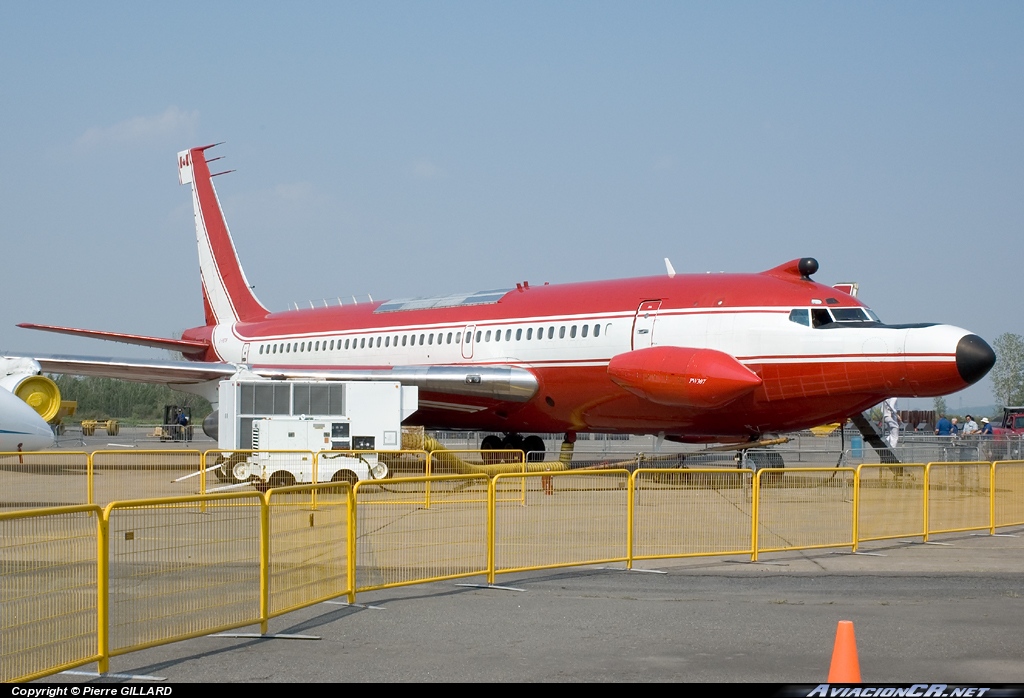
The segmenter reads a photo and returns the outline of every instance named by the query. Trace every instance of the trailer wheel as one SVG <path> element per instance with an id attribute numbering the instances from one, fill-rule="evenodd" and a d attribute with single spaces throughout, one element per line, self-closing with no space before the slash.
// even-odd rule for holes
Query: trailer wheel
<path id="1" fill-rule="evenodd" d="M 331 482 L 347 482 L 353 486 L 358 482 L 358 478 L 355 473 L 349 470 L 339 470 L 331 477 Z"/>
<path id="2" fill-rule="evenodd" d="M 218 460 L 216 464 L 219 466 L 212 471 L 220 482 L 230 484 L 239 484 L 243 481 L 234 476 L 233 471 L 236 465 L 246 460 L 248 454 L 239 453 L 235 453 L 226 459 L 221 455 L 218 456 Z"/>
<path id="3" fill-rule="evenodd" d="M 290 472 L 284 471 L 278 471 L 273 473 L 267 481 L 268 488 L 285 487 L 297 484 L 295 478 Z"/>

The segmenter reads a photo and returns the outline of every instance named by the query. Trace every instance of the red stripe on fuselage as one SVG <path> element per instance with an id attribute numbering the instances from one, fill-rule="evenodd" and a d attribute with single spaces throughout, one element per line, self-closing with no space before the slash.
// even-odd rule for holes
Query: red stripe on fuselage
<path id="1" fill-rule="evenodd" d="M 601 321 L 634 316 L 641 301 L 653 299 L 663 300 L 658 316 L 699 313 L 786 313 L 792 308 L 808 307 L 812 298 L 833 297 L 832 289 L 812 282 L 795 281 L 757 274 L 664 276 L 547 286 L 532 286 L 526 291 L 511 290 L 497 303 L 480 305 L 374 313 L 379 303 L 280 312 L 237 325 L 236 334 L 244 341 L 259 341 L 274 337 L 286 338 L 331 333 L 380 331 L 386 328 L 437 325 L 460 327 L 469 324 L 523 322 L 527 318 L 543 318 L 539 322 L 561 322 L 592 315 L 608 315 L 597 319 Z M 861 307 L 857 300 L 844 296 L 836 307 Z"/>

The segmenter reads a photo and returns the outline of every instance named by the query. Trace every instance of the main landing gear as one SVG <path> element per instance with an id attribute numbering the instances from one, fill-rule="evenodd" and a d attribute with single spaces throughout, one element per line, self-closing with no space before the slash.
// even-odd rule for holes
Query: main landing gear
<path id="1" fill-rule="evenodd" d="M 503 436 L 489 435 L 481 441 L 481 451 L 494 451 L 498 453 L 484 454 L 484 461 L 491 464 L 496 463 L 518 461 L 517 454 L 503 453 L 499 451 L 525 451 L 528 461 L 530 452 L 543 452 L 547 449 L 541 436 L 533 435 L 524 436 L 517 433 L 508 433 Z"/>

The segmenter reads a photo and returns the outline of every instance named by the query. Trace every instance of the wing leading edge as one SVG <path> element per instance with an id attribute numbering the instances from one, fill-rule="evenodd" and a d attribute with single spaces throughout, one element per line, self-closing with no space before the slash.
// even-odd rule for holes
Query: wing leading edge
<path id="1" fill-rule="evenodd" d="M 409 366 L 390 368 L 311 369 L 263 368 L 215 362 L 157 361 L 60 355 L 30 357 L 39 364 L 41 372 L 113 378 L 132 381 L 176 385 L 191 385 L 227 379 L 243 369 L 268 379 L 341 380 L 396 380 L 406 385 L 414 385 L 426 392 L 521 403 L 530 400 L 539 388 L 538 380 L 532 372 L 524 368 L 509 366 Z"/>

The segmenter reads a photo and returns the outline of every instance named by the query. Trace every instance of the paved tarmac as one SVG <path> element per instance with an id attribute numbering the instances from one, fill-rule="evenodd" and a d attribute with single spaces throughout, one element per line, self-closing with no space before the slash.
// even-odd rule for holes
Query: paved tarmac
<path id="1" fill-rule="evenodd" d="M 111 672 L 160 676 L 171 682 L 637 681 L 818 683 L 826 678 L 838 620 L 854 621 L 863 679 L 870 682 L 1024 683 L 1024 529 L 1010 530 L 1016 537 L 958 534 L 934 537 L 938 545 L 893 541 L 863 547 L 875 555 L 852 555 L 847 551 L 815 551 L 766 555 L 756 564 L 741 558 L 708 558 L 646 562 L 644 566 L 666 574 L 581 568 L 499 576 L 496 583 L 524 591 L 468 588 L 445 582 L 359 594 L 358 601 L 384 610 L 320 604 L 271 621 L 271 632 L 313 634 L 321 640 L 201 638 L 112 658 Z M 81 682 L 89 679 L 65 674 L 43 679 L 50 682 Z"/>

